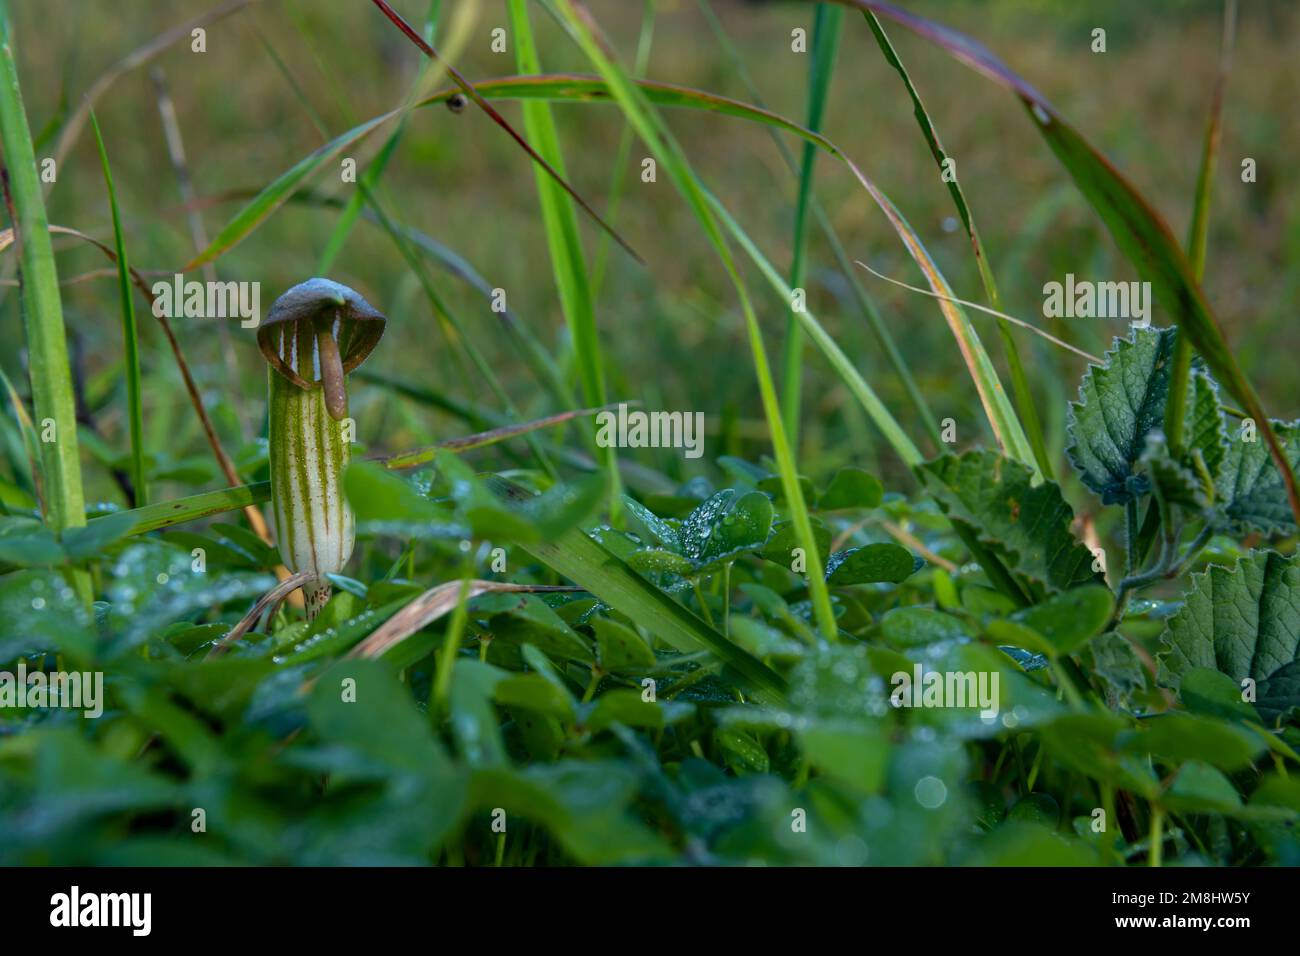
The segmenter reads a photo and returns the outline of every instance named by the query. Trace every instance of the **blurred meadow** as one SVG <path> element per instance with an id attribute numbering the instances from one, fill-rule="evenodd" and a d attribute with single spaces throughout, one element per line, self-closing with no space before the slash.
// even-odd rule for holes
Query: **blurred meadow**
<path id="1" fill-rule="evenodd" d="M 321 864 L 1300 865 L 1300 421 L 1296 374 L 1300 201 L 1289 164 L 1300 152 L 1300 8 L 1288 0 L 910 0 L 900 8 L 865 0 L 396 0 L 138 0 L 0 0 L 0 130 L 7 211 L 0 266 L 0 864 Z M 256 284 L 263 334 L 235 319 L 151 315 L 149 284 L 185 279 Z M 601 442 L 592 407 L 620 401 L 703 420 L 703 449 Z M 1155 287 L 1151 317 L 1048 318 L 1047 283 L 1137 281 Z M 24 697 L 29 680 L 69 683 L 69 671 L 104 684 L 95 707 Z M 488 114 L 481 93 L 591 207 L 583 211 Z M 976 310 L 996 303 L 1030 330 Z M 970 301 L 967 311 L 898 282 Z"/>
<path id="2" fill-rule="evenodd" d="M 640 267 L 583 217 L 580 228 L 592 260 L 605 263 L 595 308 L 611 398 L 706 412 L 711 454 L 695 464 L 670 451 L 641 453 L 675 479 L 719 455 L 764 451 L 766 433 L 739 312 L 716 258 L 667 178 L 641 183 L 641 144 L 619 153 L 625 123 L 613 105 L 554 105 L 571 183 L 602 212 L 617 189 L 616 226 L 647 261 Z M 173 99 L 203 226 L 210 238 L 255 192 L 324 141 L 399 104 L 422 64 L 418 52 L 366 3 L 252 2 L 210 26 L 203 55 L 178 42 L 154 60 Z M 1181 236 L 1186 233 L 1220 44 L 1221 12 L 1217 3 L 1066 3 L 935 0 L 908 5 L 982 40 L 1037 87 L 1133 180 Z M 1300 200 L 1285 163 L 1300 150 L 1293 95 L 1300 85 L 1296 11 L 1286 3 L 1251 2 L 1242 11 L 1213 200 L 1206 291 L 1232 344 L 1276 416 L 1295 417 L 1293 314 L 1300 277 Z M 1042 286 L 1067 274 L 1110 280 L 1136 277 L 1013 99 L 932 45 L 895 28 L 891 34 L 958 168 L 1008 310 L 1097 355 L 1124 329 L 1115 321 L 1041 318 Z M 415 111 L 384 174 L 378 198 L 394 221 L 441 242 L 507 295 L 509 309 L 574 376 L 529 161 L 505 133 L 473 107 L 458 115 L 438 104 Z M 901 85 L 857 15 L 849 12 L 822 129 L 900 205 L 961 298 L 984 301 L 969 245 L 922 140 Z M 656 2 L 646 76 L 754 102 L 749 78 L 769 109 L 803 123 L 808 56 L 790 52 L 791 29 L 813 27 L 812 4 L 716 2 L 712 8 L 739 61 L 732 59 L 695 0 Z M 58 124 L 102 73 L 164 31 L 215 8 L 208 2 L 13 3 L 26 100 L 40 157 L 52 151 Z M 95 105 L 113 169 L 132 265 L 168 277 L 197 251 L 167 149 L 149 66 L 123 73 Z M 500 411 L 433 313 L 416 277 L 383 229 L 361 220 L 329 272 L 389 312 L 381 373 L 465 404 Z M 797 183 L 766 127 L 689 110 L 667 110 L 672 127 L 700 175 L 781 271 L 789 265 Z M 60 276 L 77 369 L 103 455 L 125 448 L 122 359 L 113 272 L 100 253 L 73 240 L 58 240 Z M 964 441 L 979 438 L 979 408 L 936 304 L 857 270 L 937 417 L 954 417 Z M 217 320 L 179 319 L 177 336 L 228 443 L 237 448 L 261 429 L 263 368 L 250 332 L 230 322 L 230 362 L 223 357 Z M 263 311 L 281 291 L 316 272 L 338 210 L 295 200 L 215 263 L 220 278 L 261 282 Z M 818 227 L 808 228 L 808 303 L 918 444 L 933 451 Z M 851 462 L 897 477 L 902 467 L 813 348 L 808 349 L 801 455 L 820 471 Z M 851 257 L 915 286 L 921 280 L 889 224 L 847 171 L 821 156 L 813 188 Z M 155 452 L 217 475 L 157 327 L 143 314 L 144 419 Z M 434 268 L 431 276 L 526 418 L 556 410 L 480 293 Z M 48 197 L 50 220 L 108 240 L 112 225 L 93 139 L 87 127 L 72 145 Z M 390 452 L 474 429 L 458 416 L 405 406 L 380 388 L 356 388 L 353 408 L 368 444 Z M 470 80 L 514 74 L 514 54 L 491 52 L 492 29 L 509 25 L 503 3 L 449 3 L 442 19 L 467 6 L 472 20 L 455 63 Z M 1021 333 L 1031 383 L 1040 397 L 1082 374 L 1083 361 Z M 641 2 L 596 2 L 589 6 L 632 64 L 644 19 Z M 591 72 L 580 51 L 539 11 L 534 24 L 547 72 Z M 756 302 L 775 362 L 787 312 L 784 303 L 753 277 Z M 14 381 L 23 379 L 16 295 L 4 294 L 3 365 Z M 307 183 L 314 197 L 350 197 L 334 160 Z M 1058 458 L 1063 444 L 1064 403 L 1044 400 L 1045 427 Z M 87 471 L 88 500 L 121 500 L 103 469 Z M 973 321 L 1000 364 L 994 319 L 974 314 Z M 365 161 L 387 136 L 387 127 L 344 153 Z M 1258 182 L 1241 183 L 1242 157 L 1258 160 Z M 1107 53 L 1090 52 L 1090 30 L 1107 29 Z M 506 117 L 520 127 L 519 103 L 497 102 Z M 407 2 L 403 13 L 418 23 L 427 5 Z"/>

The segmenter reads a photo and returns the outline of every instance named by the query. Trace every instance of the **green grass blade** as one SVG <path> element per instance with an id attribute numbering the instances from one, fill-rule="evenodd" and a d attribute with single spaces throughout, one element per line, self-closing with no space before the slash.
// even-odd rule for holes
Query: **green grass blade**
<path id="1" fill-rule="evenodd" d="M 812 57 L 809 66 L 810 71 L 806 128 L 812 131 L 820 131 L 838 50 L 844 10 L 820 3 L 815 14 Z M 802 326 L 795 311 L 791 308 L 787 320 L 782 377 L 782 406 L 786 428 L 793 446 L 797 447 L 800 418 L 803 353 Z M 789 284 L 793 289 L 801 288 L 804 283 L 808 215 L 817 150 L 813 143 L 805 141 L 801 159 L 792 245 L 793 249 Z"/>
<path id="2" fill-rule="evenodd" d="M 803 330 L 823 352 L 827 359 L 902 460 L 911 468 L 921 463 L 923 456 L 907 434 L 852 363 L 818 321 L 812 312 L 806 309 L 797 314 Z M 789 302 L 793 291 L 770 262 L 762 254 L 750 238 L 716 198 L 710 194 L 710 200 L 716 214 L 785 302 Z"/>
<path id="3" fill-rule="evenodd" d="M 1221 60 L 1203 139 L 1201 162 L 1198 174 L 1187 248 L 1194 277 L 1198 283 L 1203 281 L 1206 262 L 1209 215 L 1212 195 L 1213 177 L 1221 131 L 1222 108 L 1231 69 L 1232 51 L 1235 42 L 1236 0 L 1226 0 L 1224 15 L 1224 33 Z M 1181 454 L 1185 426 L 1187 386 L 1191 364 L 1191 346 L 1187 336 L 1179 336 L 1176 344 L 1170 381 L 1170 399 L 1166 413 L 1165 429 L 1171 451 L 1175 454 Z"/>
<path id="4" fill-rule="evenodd" d="M 6 196 L 10 217 L 21 242 L 22 303 L 26 329 L 34 413 L 41 429 L 53 422 L 55 441 L 42 441 L 40 448 L 48 522 L 57 531 L 85 525 L 84 500 L 78 450 L 75 404 L 57 271 L 27 118 L 20 87 L 7 0 L 0 0 L 0 143 L 7 183 Z M 89 578 L 79 571 L 72 581 L 84 598 L 90 599 Z"/>
<path id="5" fill-rule="evenodd" d="M 88 526 L 95 527 L 121 521 L 123 515 L 130 515 L 133 521 L 124 536 L 132 536 L 264 503 L 270 500 L 270 481 L 227 487 L 219 490 L 147 505 L 127 512 L 115 512 L 89 520 Z"/>
<path id="6" fill-rule="evenodd" d="M 842 275 L 888 361 L 936 448 L 942 445 L 940 430 L 936 419 L 872 298 L 863 287 L 853 264 L 821 203 L 815 195 L 810 195 L 810 206 L 826 240 L 831 248 Z M 766 109 L 766 105 L 739 52 L 713 10 L 709 0 L 698 0 L 698 5 L 722 51 L 729 61 L 754 105 Z M 774 126 L 766 124 L 765 129 L 791 173 L 798 176 L 800 167 L 788 145 Z"/>
<path id="7" fill-rule="evenodd" d="M 979 336 L 932 257 L 917 234 L 890 199 L 863 171 L 823 134 L 813 132 L 776 113 L 718 95 L 671 84 L 628 80 L 628 86 L 650 103 L 704 110 L 766 124 L 786 131 L 812 142 L 845 165 L 877 204 L 939 298 L 937 302 L 954 337 L 978 393 L 993 435 L 1003 453 L 1041 474 L 1027 438 Z M 609 98 L 614 85 L 592 77 L 572 75 L 548 75 L 536 77 L 508 77 L 477 84 L 482 96 L 525 99 L 537 97 L 576 101 L 603 101 Z M 455 91 L 438 91 L 421 104 L 443 101 Z"/>
<path id="8" fill-rule="evenodd" d="M 384 0 L 372 0 L 376 7 L 429 59 L 442 64 L 466 96 L 513 138 L 518 145 L 553 180 L 607 233 L 639 263 L 644 262 L 627 241 L 593 209 L 562 175 L 481 96 L 475 87 L 451 64 L 441 59 L 431 45 L 426 41 Z"/>
<path id="9" fill-rule="evenodd" d="M 608 192 L 606 214 L 611 222 L 615 221 L 622 196 L 631 149 L 635 141 L 635 132 L 626 124 L 621 133 Z M 643 0 L 642 18 L 634 62 L 633 75 L 640 79 L 645 76 L 653 43 L 656 8 L 654 0 Z M 593 297 L 599 299 L 607 269 L 610 244 L 608 234 L 600 233 L 595 260 L 592 270 L 592 281 Z"/>
<path id="10" fill-rule="evenodd" d="M 364 208 L 364 191 L 356 190 L 347 200 L 318 262 L 317 275 L 326 275 L 344 246 L 354 224 Z M 375 189 L 406 129 L 407 117 L 404 115 L 362 175 L 368 188 Z M 441 12 L 441 0 L 433 0 L 430 5 L 425 24 L 425 37 L 430 44 L 434 43 Z M 413 87 L 416 91 L 429 74 L 429 65 L 425 63 Z"/>
<path id="11" fill-rule="evenodd" d="M 1053 473 L 1041 423 L 1037 412 L 1014 334 L 1009 323 L 1000 317 L 997 321 L 1014 393 L 1016 410 L 1019 414 L 1038 466 L 1045 476 L 1051 478 Z M 937 131 L 909 74 L 876 17 L 871 12 L 864 12 L 864 16 L 887 62 L 899 75 L 912 103 L 916 120 L 942 176 L 949 158 L 941 143 Z M 959 178 L 955 172 L 943 177 L 971 243 L 979 274 L 991 307 L 998 312 L 1003 311 L 1000 296 L 987 255 Z"/>
<path id="12" fill-rule="evenodd" d="M 618 558 L 581 530 L 571 528 L 552 541 L 520 546 L 560 575 L 571 580 L 632 620 L 640 623 L 662 640 L 684 652 L 706 649 L 769 701 L 784 696 L 787 684 L 779 674 L 722 635 L 686 608 L 652 585 Z M 532 497 L 531 493 L 501 478 L 491 476 L 486 482 L 497 494 L 509 501 L 522 503 Z"/>
<path id="13" fill-rule="evenodd" d="M 133 506 L 137 508 L 149 503 L 144 461 L 140 366 L 138 332 L 132 286 L 115 189 L 104 142 L 96 116 L 92 111 L 91 120 L 106 185 L 112 215 L 124 343 L 124 367 L 126 380 L 129 430 L 131 447 L 131 478 L 134 495 Z"/>
<path id="14" fill-rule="evenodd" d="M 607 398 L 605 367 L 597 331 L 593 298 L 573 201 L 566 191 L 540 167 L 535 165 L 534 172 L 556 287 L 574 348 L 585 401 L 589 406 L 604 406 Z M 525 131 L 538 152 L 561 177 L 566 176 L 564 159 L 550 107 L 546 102 L 529 102 L 523 108 Z M 525 0 L 507 0 L 519 71 L 526 74 L 541 73 L 541 68 Z M 617 464 L 617 448 L 596 449 L 596 454 L 605 460 L 608 479 L 611 521 L 617 523 L 620 510 L 621 489 Z M 588 422 L 583 430 L 595 449 L 595 432 Z"/>
<path id="15" fill-rule="evenodd" d="M 352 228 L 365 207 L 365 190 L 357 189 L 350 196 L 344 205 L 318 262 L 317 275 L 327 275 L 345 244 Z M 361 176 L 367 189 L 375 189 L 404 132 L 406 121 L 404 116 Z"/>
<path id="16" fill-rule="evenodd" d="M 1029 113 L 1037 129 L 1107 227 L 1119 248 L 1136 268 L 1141 278 L 1151 283 L 1154 298 L 1162 303 L 1222 384 L 1256 423 L 1284 482 L 1293 515 L 1300 524 L 1300 488 L 1264 407 L 1224 336 L 1194 274 L 1193 268 L 1165 220 L 1136 189 L 1040 92 L 979 43 L 953 29 L 877 0 L 834 0 L 840 3 L 883 15 L 941 46 L 959 61 L 1014 93 Z"/>
<path id="17" fill-rule="evenodd" d="M 309 176 L 348 147 L 402 112 L 394 110 L 374 118 L 348 131 L 319 147 L 278 176 L 269 184 L 216 235 L 206 249 L 184 267 L 182 271 L 190 271 L 216 259 L 248 236 L 285 202 Z"/>
<path id="18" fill-rule="evenodd" d="M 718 255 L 735 289 L 743 313 L 763 404 L 771 435 L 774 454 L 796 536 L 807 557 L 807 580 L 817 623 L 827 641 L 836 639 L 838 631 L 816 543 L 794 460 L 786 435 L 758 321 L 730 250 L 685 154 L 652 108 L 647 97 L 597 41 L 588 20 L 580 16 L 570 0 L 560 0 L 554 5 L 581 49 L 601 73 L 627 119 L 670 177 L 694 213 Z"/>

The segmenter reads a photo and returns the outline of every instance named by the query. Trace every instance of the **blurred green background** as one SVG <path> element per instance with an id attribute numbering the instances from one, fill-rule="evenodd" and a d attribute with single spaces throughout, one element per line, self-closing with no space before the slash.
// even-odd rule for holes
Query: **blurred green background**
<path id="1" fill-rule="evenodd" d="M 371 4 L 360 0 L 259 0 L 208 26 L 205 54 L 178 42 L 155 60 L 174 99 L 192 178 L 209 238 L 257 191 L 329 137 L 401 103 L 421 58 Z M 766 432 L 735 296 L 692 216 L 663 175 L 653 185 L 640 182 L 640 144 L 615 168 L 625 124 L 611 105 L 555 105 L 571 182 L 603 213 L 616 175 L 624 177 L 616 225 L 647 260 L 643 268 L 613 247 L 596 308 L 612 398 L 705 412 L 712 432 L 702 461 L 643 450 L 641 459 L 683 478 L 721 454 L 765 454 Z M 1217 2 L 920 1 L 904 5 L 980 39 L 1039 88 L 1132 178 L 1182 237 L 1186 231 L 1220 45 L 1221 7 Z M 1300 204 L 1289 164 L 1300 148 L 1295 102 L 1300 79 L 1295 3 L 1243 2 L 1210 225 L 1206 293 L 1272 415 L 1296 417 L 1294 309 L 1300 274 Z M 1065 277 L 1135 279 L 1013 98 L 923 40 L 885 24 L 957 164 L 1009 310 L 1098 355 L 1123 328 L 1119 321 L 1042 319 L 1042 285 Z M 509 307 L 558 360 L 569 356 L 529 162 L 507 136 L 472 106 L 459 115 L 439 106 L 416 111 L 384 177 L 380 199 L 397 220 L 449 246 L 508 296 Z M 922 236 L 961 297 L 983 301 L 973 260 L 900 85 L 857 13 L 848 13 L 824 130 L 891 196 Z M 11 5 L 32 134 L 51 131 L 107 69 L 169 29 L 218 6 L 210 0 L 19 0 Z M 195 254 L 147 65 L 122 74 L 95 105 L 115 176 L 132 264 L 147 273 L 171 274 Z M 433 315 L 416 279 L 383 231 L 362 220 L 330 273 L 390 314 L 389 332 L 368 368 L 492 409 L 490 395 Z M 710 115 L 670 110 L 668 120 L 697 169 L 779 268 L 788 268 L 796 185 L 764 127 Z M 116 281 L 94 249 L 59 239 L 65 309 L 92 435 L 85 453 L 108 461 L 127 450 Z M 862 275 L 937 415 L 956 418 L 962 446 L 987 439 L 973 389 L 935 302 Z M 229 362 L 215 321 L 177 319 L 177 334 L 229 446 L 253 456 L 264 413 L 265 372 L 251 332 L 231 321 Z M 713 7 L 770 108 L 803 122 L 809 57 L 790 52 L 790 30 L 813 27 L 814 3 L 716 1 Z M 293 202 L 216 263 L 220 278 L 262 282 L 262 309 L 289 286 L 313 274 L 338 212 Z M 897 478 L 902 468 L 815 351 L 808 350 L 801 457 L 827 469 L 849 461 Z M 158 328 L 142 305 L 148 445 L 172 456 L 158 471 L 220 482 Z M 924 449 L 923 432 L 815 227 L 809 231 L 809 304 Z M 752 99 L 694 0 L 658 0 L 648 77 Z M 822 158 L 814 186 L 851 256 L 915 285 L 921 279 L 882 214 L 846 170 Z M 556 411 L 480 294 L 436 269 L 430 273 L 526 416 Z M 393 451 L 473 430 L 459 417 L 405 404 L 375 385 L 351 388 L 361 439 L 377 451 Z M 50 220 L 111 242 L 110 208 L 89 129 L 74 144 L 48 197 Z M 513 74 L 515 52 L 492 53 L 492 30 L 509 25 L 503 1 L 444 0 L 440 41 L 462 9 L 475 17 L 454 62 L 470 80 Z M 1058 451 L 1065 407 L 1083 370 L 1081 361 L 1022 334 L 1030 375 Z M 12 251 L 0 265 L 0 366 L 27 392 Z M 635 0 L 591 0 L 589 6 L 630 63 L 643 19 Z M 584 58 L 557 26 L 535 8 L 540 53 L 547 71 L 582 70 Z M 785 306 L 755 274 L 751 283 L 775 364 L 785 323 Z M 88 470 L 88 500 L 122 500 L 106 469 Z M 310 181 L 313 192 L 348 198 L 335 162 Z M 346 152 L 365 167 L 387 129 Z M 971 314 L 993 356 L 1001 354 L 992 320 Z M 411 22 L 421 23 L 429 4 L 408 0 L 396 5 Z M 1241 183 L 1241 158 L 1258 160 L 1258 182 Z M 1107 29 L 1107 53 L 1091 53 L 1091 29 Z M 584 220 L 590 262 L 605 239 Z M 52 154 L 57 135 L 38 138 L 37 158 Z M 497 105 L 521 129 L 519 105 Z"/>

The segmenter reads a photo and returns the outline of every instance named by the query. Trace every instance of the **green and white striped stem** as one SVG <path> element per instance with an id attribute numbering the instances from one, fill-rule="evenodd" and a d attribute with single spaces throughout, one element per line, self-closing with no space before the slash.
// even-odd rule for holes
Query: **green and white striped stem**
<path id="1" fill-rule="evenodd" d="M 308 617 L 313 619 L 330 597 L 331 587 L 324 575 L 341 571 L 352 553 L 355 539 L 354 517 L 343 492 L 342 477 L 350 456 L 350 444 L 343 435 L 347 420 L 334 420 L 326 406 L 326 388 L 303 390 L 272 369 L 269 373 L 269 436 L 272 507 L 276 537 L 282 559 L 289 570 L 311 572 L 317 577 L 303 587 Z"/>
<path id="2" fill-rule="evenodd" d="M 309 576 L 303 586 L 307 618 L 314 619 L 329 599 L 332 589 L 326 575 L 341 572 L 351 555 L 355 540 L 355 520 L 343 492 L 343 474 L 350 458 L 352 420 L 347 417 L 346 375 L 366 359 L 381 337 L 387 319 L 354 291 L 327 279 L 313 278 L 288 290 L 274 304 L 258 331 L 258 345 L 269 365 L 268 402 L 271 497 L 275 531 L 281 557 L 289 571 Z"/>

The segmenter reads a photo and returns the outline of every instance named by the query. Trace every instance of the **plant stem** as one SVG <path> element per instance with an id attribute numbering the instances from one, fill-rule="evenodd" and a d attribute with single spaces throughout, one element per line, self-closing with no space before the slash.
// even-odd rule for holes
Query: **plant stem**
<path id="1" fill-rule="evenodd" d="M 1150 834 L 1150 843 L 1148 861 L 1149 866 L 1158 868 L 1162 866 L 1164 811 L 1156 805 L 1152 807 Z"/>
<path id="2" fill-rule="evenodd" d="M 438 655 L 436 666 L 435 679 L 429 710 L 430 718 L 436 725 L 447 711 L 452 671 L 467 617 L 467 597 L 470 587 L 470 578 L 467 574 L 462 583 L 457 603 L 447 627 L 443 645 Z"/>

